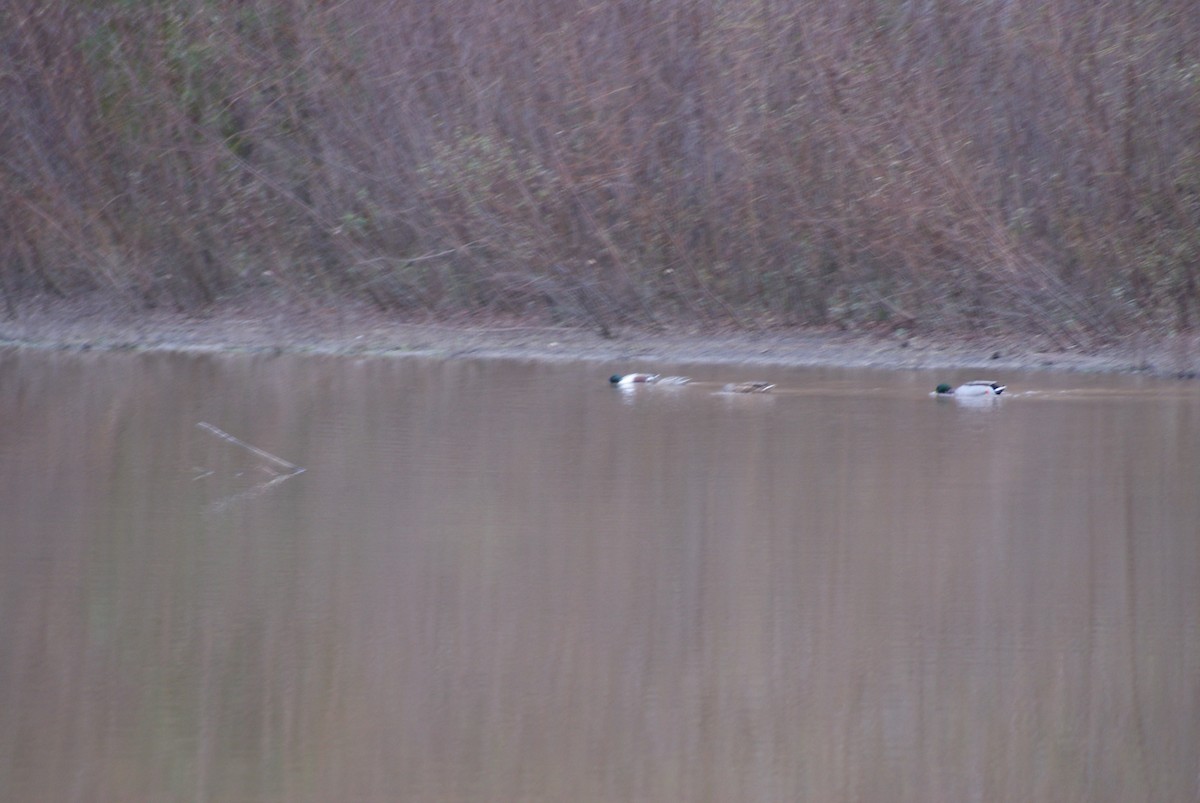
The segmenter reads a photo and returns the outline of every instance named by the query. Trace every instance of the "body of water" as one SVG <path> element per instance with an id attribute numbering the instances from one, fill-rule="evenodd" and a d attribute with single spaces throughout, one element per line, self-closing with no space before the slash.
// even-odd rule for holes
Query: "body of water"
<path id="1" fill-rule="evenodd" d="M 934 384 L 978 378 L 973 374 L 416 359 L 88 354 L 17 351 L 0 356 L 0 800 L 75 801 L 634 801 L 1167 801 L 1200 799 L 1200 387 L 1192 383 L 1041 373 L 1002 375 L 1010 395 L 976 404 L 929 397 Z M 693 385 L 611 388 L 607 375 L 629 369 L 691 374 Z M 771 395 L 719 393 L 725 381 L 774 380 Z"/>

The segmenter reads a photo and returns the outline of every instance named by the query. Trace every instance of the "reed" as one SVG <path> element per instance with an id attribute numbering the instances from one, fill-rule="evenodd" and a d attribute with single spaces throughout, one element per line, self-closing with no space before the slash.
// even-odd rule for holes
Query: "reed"
<path id="1" fill-rule="evenodd" d="M 262 291 L 312 299 L 368 298 L 384 309 L 439 315 L 495 311 L 599 328 L 687 319 L 751 326 L 820 324 L 1041 332 L 1062 341 L 1132 332 L 1190 330 L 1200 312 L 1200 11 L 1191 0 L 933 0 L 929 1 L 623 0 L 589 4 L 559 0 L 461 0 L 455 3 L 282 0 L 90 0 L 10 0 L 0 19 L 0 286 L 10 313 L 31 297 L 102 291 L 136 305 L 195 308 Z"/>

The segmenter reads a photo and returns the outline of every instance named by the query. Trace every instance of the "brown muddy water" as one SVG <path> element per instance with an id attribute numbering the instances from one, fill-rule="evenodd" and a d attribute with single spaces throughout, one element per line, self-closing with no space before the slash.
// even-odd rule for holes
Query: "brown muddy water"
<path id="1" fill-rule="evenodd" d="M 976 406 L 928 396 L 935 383 L 976 378 L 962 373 L 397 359 L 8 352 L 0 363 L 0 801 L 1175 801 L 1200 799 L 1200 385 L 1106 376 L 1007 374 L 1011 396 Z M 701 383 L 620 391 L 606 377 L 623 368 L 689 373 Z M 764 378 L 780 386 L 769 396 L 716 394 L 721 383 Z"/>

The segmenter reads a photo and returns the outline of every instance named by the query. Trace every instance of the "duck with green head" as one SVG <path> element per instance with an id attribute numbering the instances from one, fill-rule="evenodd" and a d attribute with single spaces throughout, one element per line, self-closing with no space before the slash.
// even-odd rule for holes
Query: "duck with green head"
<path id="1" fill-rule="evenodd" d="M 633 373 L 624 375 L 615 374 L 610 377 L 610 383 L 617 386 L 626 387 L 636 384 L 653 383 L 659 379 L 659 375 L 655 374 L 641 373 Z"/>
<path id="2" fill-rule="evenodd" d="M 682 385 L 690 383 L 691 379 L 684 376 L 664 376 L 656 374 L 635 373 L 624 375 L 615 374 L 610 377 L 610 383 L 619 387 L 630 387 L 637 384 Z"/>
<path id="3" fill-rule="evenodd" d="M 937 385 L 934 395 L 939 396 L 974 397 L 1000 396 L 1007 387 L 993 381 L 983 380 L 973 380 L 957 387 L 944 383 Z"/>

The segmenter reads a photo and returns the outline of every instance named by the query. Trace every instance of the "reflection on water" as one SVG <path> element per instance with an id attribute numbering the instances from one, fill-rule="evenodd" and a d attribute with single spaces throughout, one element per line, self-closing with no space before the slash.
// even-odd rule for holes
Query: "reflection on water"
<path id="1" fill-rule="evenodd" d="M 613 366 L 469 361 L 8 353 L 0 361 L 0 800 L 880 800 L 1197 800 L 1200 791 L 1200 389 L 1184 384 L 1048 375 L 1004 375 L 1011 396 L 981 407 L 928 397 L 940 377 L 908 373 L 659 367 L 698 380 L 684 387 L 609 388 Z M 196 427 L 203 421 L 307 471 L 280 481 L 261 456 Z M 780 385 L 771 395 L 719 394 L 725 382 L 766 378 Z"/>

